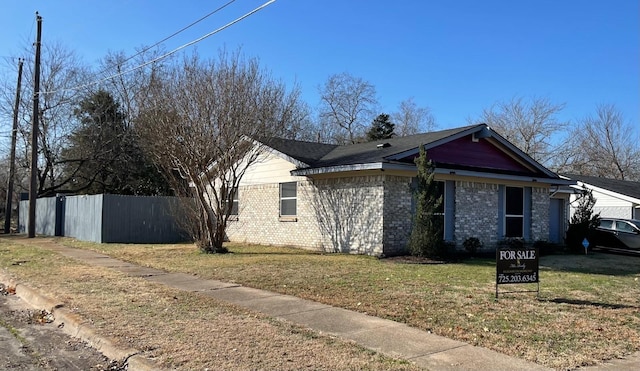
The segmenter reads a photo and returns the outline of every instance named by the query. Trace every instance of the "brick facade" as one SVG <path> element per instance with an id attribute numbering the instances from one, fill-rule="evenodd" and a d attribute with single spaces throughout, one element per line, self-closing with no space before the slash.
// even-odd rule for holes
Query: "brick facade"
<path id="1" fill-rule="evenodd" d="M 354 253 L 372 255 L 379 255 L 383 253 L 383 236 L 385 216 L 383 210 L 385 182 L 383 175 L 369 176 L 349 177 L 318 180 L 314 181 L 315 190 L 311 197 L 316 216 L 316 220 L 322 235 L 322 246 L 326 251 Z"/>
<path id="2" fill-rule="evenodd" d="M 457 246 L 461 246 L 466 239 L 472 237 L 478 238 L 486 247 L 495 246 L 498 240 L 498 212 L 499 186 L 496 184 L 462 181 L 457 181 L 455 188 L 455 223 L 454 240 Z"/>
<path id="3" fill-rule="evenodd" d="M 456 211 L 455 222 L 455 241 L 458 247 L 468 238 L 473 237 L 479 238 L 487 249 L 495 248 L 498 242 L 503 239 L 502 231 L 498 231 L 501 214 L 499 208 L 500 186 L 496 184 L 474 182 L 456 181 L 455 206 Z M 529 228 L 531 242 L 538 240 L 549 240 L 549 189 L 542 187 L 532 187 L 531 198 L 531 224 L 523 228 Z"/>
<path id="4" fill-rule="evenodd" d="M 382 255 L 383 239 L 383 176 L 363 176 L 325 179 L 310 181 L 299 181 L 297 188 L 297 215 L 293 218 L 279 218 L 279 184 L 265 184 L 239 187 L 239 214 L 237 220 L 229 223 L 227 234 L 231 241 L 279 245 L 291 245 L 333 252 L 355 253 L 371 255 Z"/>
<path id="5" fill-rule="evenodd" d="M 312 186 L 307 182 L 298 182 L 297 189 L 297 216 L 293 218 L 280 218 L 280 192 L 278 183 L 253 185 L 240 187 L 238 195 L 239 203 L 239 211 L 237 220 L 229 222 L 227 230 L 228 238 L 232 241 L 263 244 L 286 245 L 291 245 L 308 248 L 319 248 L 321 241 L 320 234 L 311 205 L 307 197 L 307 189 Z"/>
<path id="6" fill-rule="evenodd" d="M 532 207 L 531 214 L 532 212 L 531 227 L 531 239 L 534 241 L 540 240 L 545 241 L 549 240 L 549 228 L 550 218 L 549 211 L 550 203 L 549 188 L 535 187 L 532 190 Z"/>
<path id="7" fill-rule="evenodd" d="M 390 256 L 402 254 L 407 251 L 407 246 L 412 227 L 412 209 L 413 197 L 411 185 L 412 181 L 411 177 L 390 176 L 386 176 L 384 183 L 384 202 L 383 206 L 384 214 L 384 220 L 383 224 L 384 230 L 384 254 Z"/>
<path id="8" fill-rule="evenodd" d="M 407 244 L 412 225 L 412 202 L 411 177 L 387 175 L 368 175 L 299 181 L 297 187 L 297 215 L 293 218 L 279 218 L 279 183 L 242 186 L 239 190 L 239 213 L 237 221 L 230 222 L 227 235 L 231 241 L 279 245 L 290 245 L 333 252 L 354 253 L 372 255 L 397 255 L 407 251 Z M 473 237 L 479 238 L 487 248 L 494 248 L 501 238 L 499 231 L 499 196 L 500 188 L 498 184 L 466 181 L 455 181 L 455 196 L 454 241 L 459 249 L 466 238 Z M 531 194 L 531 240 L 547 240 L 549 233 L 549 189 L 542 187 L 533 187 Z"/>

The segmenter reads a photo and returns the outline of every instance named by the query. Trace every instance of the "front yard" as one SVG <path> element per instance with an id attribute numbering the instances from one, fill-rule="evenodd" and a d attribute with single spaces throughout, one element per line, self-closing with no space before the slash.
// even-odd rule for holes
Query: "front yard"
<path id="1" fill-rule="evenodd" d="M 96 244 L 60 239 L 59 243 L 99 251 L 115 257 L 147 266 L 178 272 L 192 273 L 202 277 L 237 283 L 252 287 L 279 292 L 406 323 L 412 326 L 558 369 L 564 369 L 593 364 L 605 359 L 623 357 L 640 349 L 640 257 L 595 253 L 591 255 L 555 255 L 542 257 L 540 261 L 540 296 L 533 293 L 504 294 L 495 300 L 495 260 L 474 259 L 454 264 L 402 264 L 389 260 L 363 256 L 316 253 L 297 249 L 229 244 L 230 255 L 203 255 L 192 245 L 138 245 Z M 528 286 L 520 285 L 511 288 L 520 290 Z"/>

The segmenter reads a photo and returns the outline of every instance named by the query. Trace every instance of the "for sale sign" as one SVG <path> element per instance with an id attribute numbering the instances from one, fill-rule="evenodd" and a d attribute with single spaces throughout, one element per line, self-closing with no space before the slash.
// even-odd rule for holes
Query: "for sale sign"
<path id="1" fill-rule="evenodd" d="M 497 269 L 496 276 L 496 284 L 508 284 L 531 283 L 535 283 L 539 282 L 539 266 L 538 249 L 534 248 L 506 248 L 496 250 L 496 265 Z"/>

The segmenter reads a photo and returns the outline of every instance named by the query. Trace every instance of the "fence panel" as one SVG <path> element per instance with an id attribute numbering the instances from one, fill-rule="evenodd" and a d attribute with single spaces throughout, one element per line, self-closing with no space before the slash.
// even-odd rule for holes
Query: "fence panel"
<path id="1" fill-rule="evenodd" d="M 41 198 L 36 200 L 36 234 L 51 236 L 56 236 L 56 197 L 49 197 L 47 198 Z M 20 233 L 26 233 L 26 230 L 28 222 L 28 216 L 29 200 L 21 200 L 19 206 L 19 224 L 18 229 Z"/>
<path id="2" fill-rule="evenodd" d="M 102 211 L 104 195 L 91 195 L 69 196 L 65 197 L 64 232 L 64 236 L 73 237 L 79 240 L 95 242 L 103 242 L 101 226 L 103 222 L 103 215 Z"/>
<path id="3" fill-rule="evenodd" d="M 169 243 L 182 242 L 190 239 L 180 226 L 181 215 L 180 199 L 173 197 L 154 197 L 99 194 L 99 195 L 64 196 L 38 199 L 36 206 L 36 233 L 49 236 L 62 235 L 75 238 L 79 240 L 103 243 Z M 19 202 L 19 231 L 24 234 L 28 221 L 28 200 Z"/>
<path id="4" fill-rule="evenodd" d="M 179 226 L 177 221 L 180 217 L 180 204 L 179 199 L 172 197 L 149 197 L 139 196 L 105 195 L 103 207 L 102 242 L 135 243 L 173 243 L 187 240 L 186 235 Z"/>

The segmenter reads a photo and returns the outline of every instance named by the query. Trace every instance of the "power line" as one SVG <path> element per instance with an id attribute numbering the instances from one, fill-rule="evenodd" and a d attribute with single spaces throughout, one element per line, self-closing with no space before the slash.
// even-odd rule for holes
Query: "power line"
<path id="1" fill-rule="evenodd" d="M 61 92 L 78 90 L 92 86 L 100 83 L 135 71 L 168 57 L 185 48 L 195 44 L 226 29 L 263 9 L 277 0 L 270 0 L 265 3 L 240 17 L 194 40 L 180 46 L 171 51 L 149 61 L 128 70 L 85 84 L 70 88 L 48 91 L 40 91 L 39 94 L 51 94 Z"/>
<path id="2" fill-rule="evenodd" d="M 118 63 L 119 66 L 134 58 L 144 53 L 166 41 L 172 38 L 202 21 L 216 13 L 222 10 L 237 0 L 230 0 L 230 1 L 221 6 L 202 17 L 188 25 L 170 35 L 148 47 L 147 47 L 135 54 Z M 97 74 L 101 74 L 107 71 L 110 68 L 106 68 Z"/>
<path id="3" fill-rule="evenodd" d="M 142 54 L 166 41 L 174 37 L 197 24 L 213 15 L 222 10 L 236 1 L 237 0 L 231 0 L 226 3 L 186 26 L 148 47 L 147 47 L 133 55 L 132 55 L 124 60 L 119 62 L 119 64 L 123 64 L 128 61 Z M 20 57 L 13 55 L 0 55 L 0 58 L 7 59 L 17 59 L 21 58 L 25 59 L 24 57 Z M 33 33 L 35 23 L 35 19 L 32 24 L 28 39 L 26 40 L 30 40 Z M 111 67 L 108 67 L 97 73 L 99 75 L 107 71 Z"/>

